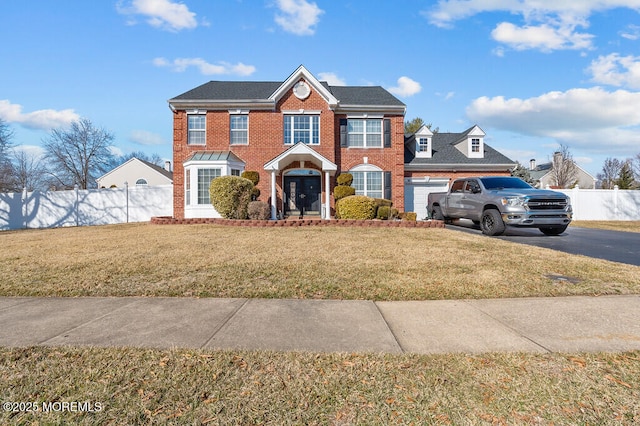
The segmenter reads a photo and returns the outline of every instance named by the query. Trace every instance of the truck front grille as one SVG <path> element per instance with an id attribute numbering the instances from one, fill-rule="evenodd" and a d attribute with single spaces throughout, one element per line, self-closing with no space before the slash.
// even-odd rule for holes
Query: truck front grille
<path id="1" fill-rule="evenodd" d="M 567 199 L 547 198 L 533 198 L 528 200 L 527 205 L 530 210 L 564 210 L 567 206 Z"/>

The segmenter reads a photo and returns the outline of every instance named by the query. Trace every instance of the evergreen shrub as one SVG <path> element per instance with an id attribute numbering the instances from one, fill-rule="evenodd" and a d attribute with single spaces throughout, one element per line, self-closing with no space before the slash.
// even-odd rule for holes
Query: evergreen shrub
<path id="1" fill-rule="evenodd" d="M 232 219 L 246 219 L 248 216 L 248 205 L 251 200 L 251 196 L 254 185 L 250 180 L 242 177 L 234 176 L 222 176 L 212 180 L 209 190 L 211 203 L 216 210 L 223 218 Z"/>

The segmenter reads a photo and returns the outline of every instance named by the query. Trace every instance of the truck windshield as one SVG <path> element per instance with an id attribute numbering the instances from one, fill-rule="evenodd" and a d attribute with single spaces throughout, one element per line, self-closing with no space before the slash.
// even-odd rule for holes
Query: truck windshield
<path id="1" fill-rule="evenodd" d="M 518 178 L 514 177 L 488 177 L 484 178 L 480 178 L 485 188 L 489 190 L 510 189 L 514 188 L 517 189 L 529 189 L 532 187 L 524 181 Z"/>

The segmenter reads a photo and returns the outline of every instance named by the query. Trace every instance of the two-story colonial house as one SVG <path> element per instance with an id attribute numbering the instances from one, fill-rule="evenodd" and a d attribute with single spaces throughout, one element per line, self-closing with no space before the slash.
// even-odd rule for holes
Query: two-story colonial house
<path id="1" fill-rule="evenodd" d="M 303 207 L 305 214 L 330 218 L 335 205 L 332 196 L 336 175 L 351 172 L 356 193 L 374 197 L 391 199 L 396 206 L 404 206 L 404 164 L 405 150 L 404 125 L 405 105 L 382 87 L 333 86 L 317 80 L 303 65 L 282 82 L 255 82 L 211 81 L 169 100 L 169 105 L 174 114 L 173 124 L 174 130 L 174 218 L 217 217 L 209 198 L 209 186 L 212 179 L 225 175 L 239 175 L 244 171 L 257 171 L 260 175 L 260 199 L 270 203 L 273 219 L 280 215 L 297 215 Z"/>

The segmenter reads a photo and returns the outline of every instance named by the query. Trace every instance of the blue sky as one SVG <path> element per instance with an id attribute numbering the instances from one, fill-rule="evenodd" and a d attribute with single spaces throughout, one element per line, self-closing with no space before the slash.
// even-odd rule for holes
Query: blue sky
<path id="1" fill-rule="evenodd" d="M 0 116 L 15 132 L 14 142 L 34 152 L 52 128 L 61 128 L 83 116 L 114 134 L 116 152 L 146 151 L 171 160 L 172 116 L 166 100 L 211 80 L 284 81 L 301 63 L 318 78 L 334 84 L 384 86 L 407 105 L 407 120 L 418 116 L 444 132 L 460 132 L 477 123 L 487 134 L 486 143 L 526 165 L 531 157 L 545 163 L 560 143 L 568 146 L 577 162 L 593 175 L 600 173 L 605 157 L 628 158 L 640 153 L 640 0 L 499 0 L 381 1 L 347 0 L 340 2 L 324 0 L 59 0 L 31 0 L 27 3 L 5 0 L 0 5 L 0 59 Z"/>

